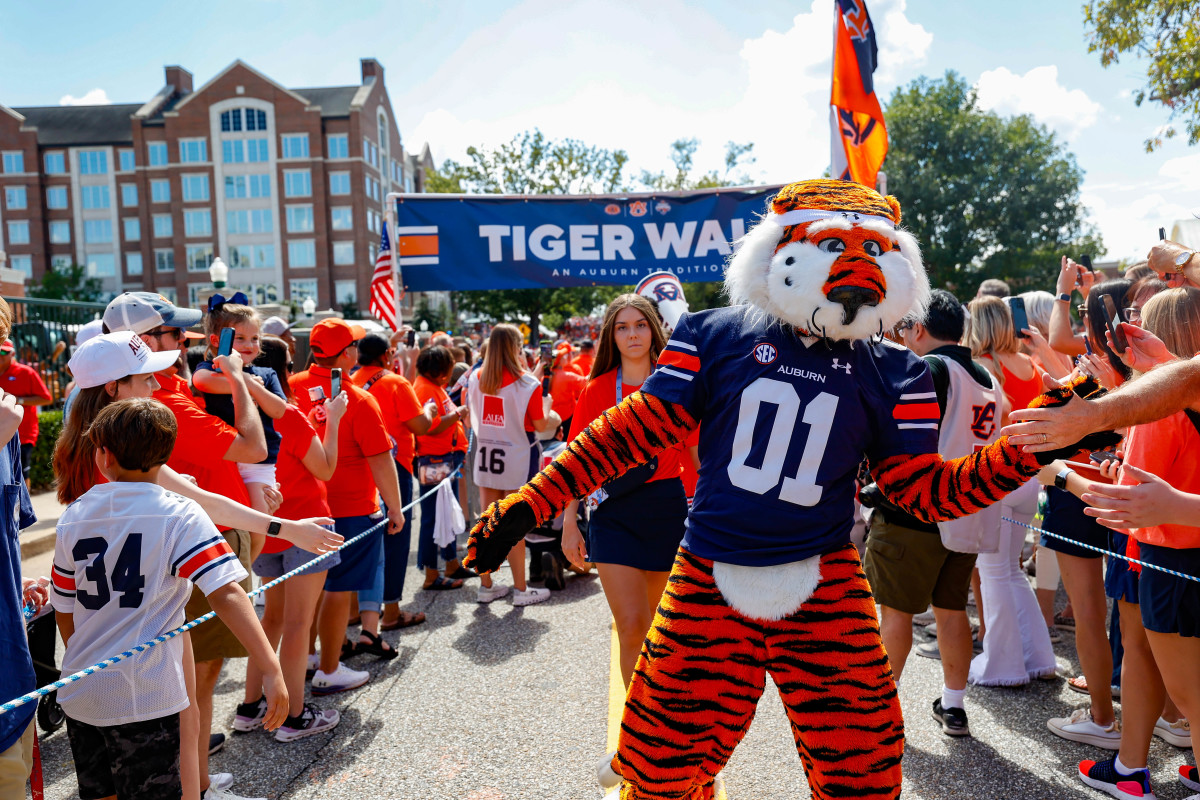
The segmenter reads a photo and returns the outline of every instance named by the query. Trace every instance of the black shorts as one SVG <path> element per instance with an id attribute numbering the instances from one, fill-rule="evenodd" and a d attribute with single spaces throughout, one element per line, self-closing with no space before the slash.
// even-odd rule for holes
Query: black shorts
<path id="1" fill-rule="evenodd" d="M 30 476 L 31 472 L 31 467 L 32 453 L 34 449 L 34 444 L 21 443 L 20 447 L 20 451 L 23 475 L 27 480 Z"/>
<path id="2" fill-rule="evenodd" d="M 1139 604 L 1139 572 L 1130 569 L 1130 563 L 1123 558 L 1109 557 L 1105 572 L 1104 583 L 1106 596 L 1116 600 L 1122 600 L 1135 605 Z M 1128 535 L 1110 529 L 1110 551 L 1125 555 Z"/>
<path id="3" fill-rule="evenodd" d="M 1109 547 L 1109 529 L 1099 524 L 1096 518 L 1085 515 L 1083 510 L 1086 506 L 1083 501 L 1066 491 L 1049 486 L 1046 491 L 1047 498 L 1042 525 L 1043 529 L 1059 536 L 1040 535 L 1040 545 L 1056 552 L 1082 558 L 1097 559 L 1103 556 L 1103 552 L 1079 546 L 1077 542 L 1107 551 Z"/>
<path id="4" fill-rule="evenodd" d="M 1177 576 L 1143 565 L 1138 586 L 1143 625 L 1149 631 L 1186 637 L 1200 638 L 1200 582 Z M 1139 547 L 1141 560 L 1148 564 L 1163 567 L 1188 575 L 1200 576 L 1200 549 L 1177 549 L 1142 543 Z"/>
<path id="5" fill-rule="evenodd" d="M 168 716 L 144 721 L 104 727 L 97 727 L 68 718 L 67 727 L 79 785 L 80 800 L 94 800 L 115 795 L 121 800 L 177 800 L 182 794 L 180 774 L 180 715 L 176 713 Z"/>

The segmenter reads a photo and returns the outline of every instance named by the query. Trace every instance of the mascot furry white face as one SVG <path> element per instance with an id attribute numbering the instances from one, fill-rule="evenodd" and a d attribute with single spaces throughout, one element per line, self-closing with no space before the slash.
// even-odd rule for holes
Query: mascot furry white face
<path id="1" fill-rule="evenodd" d="M 772 201 L 770 211 L 741 241 L 726 270 L 725 283 L 732 304 L 748 304 L 782 324 L 793 326 L 805 333 L 834 340 L 859 340 L 879 335 L 897 325 L 907 314 L 923 317 L 930 290 L 915 237 L 899 228 L 900 216 L 899 201 L 853 183 L 824 180 L 788 185 Z"/>

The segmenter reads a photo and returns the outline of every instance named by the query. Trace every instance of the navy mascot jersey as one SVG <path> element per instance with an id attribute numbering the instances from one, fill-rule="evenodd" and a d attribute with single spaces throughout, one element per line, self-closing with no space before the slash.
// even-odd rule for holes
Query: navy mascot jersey
<path id="1" fill-rule="evenodd" d="M 829 342 L 802 336 L 743 305 L 688 314 L 680 320 L 654 372 L 641 389 L 648 394 L 684 406 L 700 423 L 698 485 L 683 546 L 700 557 L 745 566 L 767 566 L 802 560 L 847 545 L 854 514 L 855 475 L 864 455 L 875 461 L 891 456 L 937 453 L 939 409 L 928 366 L 906 348 L 886 341 Z"/>

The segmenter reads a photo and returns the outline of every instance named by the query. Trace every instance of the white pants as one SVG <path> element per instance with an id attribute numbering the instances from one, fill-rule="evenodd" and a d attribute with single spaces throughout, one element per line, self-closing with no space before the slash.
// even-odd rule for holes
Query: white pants
<path id="1" fill-rule="evenodd" d="M 972 659 L 968 680 L 973 684 L 992 686 L 1013 686 L 1027 684 L 1031 679 L 1055 674 L 1056 663 L 1048 632 L 1034 593 L 1021 567 L 1021 554 L 1027 529 L 1002 519 L 998 553 L 979 555 L 976 562 L 980 575 L 983 617 L 985 628 L 984 651 Z M 1036 512 L 1039 485 L 1035 479 L 1002 500 L 1002 516 L 1029 523 Z"/>

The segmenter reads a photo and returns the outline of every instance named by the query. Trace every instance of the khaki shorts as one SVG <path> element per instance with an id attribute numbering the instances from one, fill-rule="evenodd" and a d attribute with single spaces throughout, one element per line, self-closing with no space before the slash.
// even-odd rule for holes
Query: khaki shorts
<path id="1" fill-rule="evenodd" d="M 9 798 L 24 798 L 26 794 L 26 785 L 29 779 L 33 764 L 34 732 L 34 721 L 32 718 L 23 734 L 13 745 L 0 754 L 0 797 Z"/>
<path id="2" fill-rule="evenodd" d="M 938 534 L 915 530 L 887 523 L 882 512 L 876 510 L 873 514 L 866 542 L 864 569 L 877 603 L 911 615 L 924 612 L 930 604 L 938 608 L 956 611 L 965 610 L 972 571 L 976 560 L 976 554 L 959 553 L 945 549 Z"/>
<path id="3" fill-rule="evenodd" d="M 229 628 L 217 617 L 189 631 L 196 663 L 222 658 L 244 658 L 249 654 Z M 223 532 L 224 537 L 246 571 L 250 573 L 251 537 L 249 532 L 237 528 Z M 205 596 L 199 589 L 194 587 L 186 607 L 185 612 L 188 622 L 212 610 Z M 252 580 L 248 577 L 239 584 L 248 592 L 252 587 Z"/>

